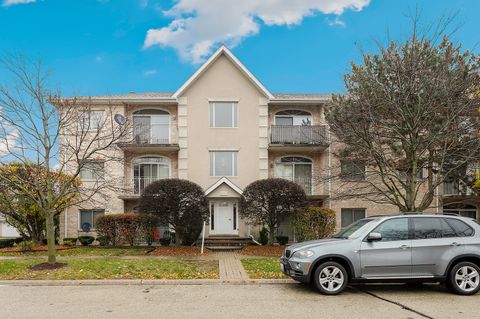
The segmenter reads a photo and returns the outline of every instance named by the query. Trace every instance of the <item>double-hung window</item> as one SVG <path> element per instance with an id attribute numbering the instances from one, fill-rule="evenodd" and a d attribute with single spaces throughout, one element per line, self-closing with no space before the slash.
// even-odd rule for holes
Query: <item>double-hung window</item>
<path id="1" fill-rule="evenodd" d="M 342 228 L 347 226 L 357 221 L 366 217 L 366 209 L 364 208 L 342 208 L 341 211 L 341 226 Z"/>
<path id="2" fill-rule="evenodd" d="M 238 104 L 235 102 L 211 102 L 209 106 L 209 126 L 212 128 L 238 128 Z"/>
<path id="3" fill-rule="evenodd" d="M 342 161 L 341 162 L 341 176 L 343 180 L 350 181 L 362 181 L 366 179 L 366 167 L 365 162 L 362 161 L 344 160 Z"/>
<path id="4" fill-rule="evenodd" d="M 91 230 L 96 228 L 96 219 L 100 216 L 104 216 L 105 212 L 102 208 L 102 210 L 91 209 L 85 210 L 80 210 L 80 229 L 84 230 L 85 231 Z"/>
<path id="5" fill-rule="evenodd" d="M 104 111 L 100 110 L 86 110 L 82 115 L 82 119 L 83 123 L 82 124 L 83 129 L 88 130 L 100 130 L 105 123 L 104 122 Z"/>
<path id="6" fill-rule="evenodd" d="M 83 180 L 104 180 L 104 162 L 102 161 L 87 161 L 80 170 L 80 179 Z"/>
<path id="7" fill-rule="evenodd" d="M 238 151 L 210 151 L 210 176 L 238 176 Z"/>

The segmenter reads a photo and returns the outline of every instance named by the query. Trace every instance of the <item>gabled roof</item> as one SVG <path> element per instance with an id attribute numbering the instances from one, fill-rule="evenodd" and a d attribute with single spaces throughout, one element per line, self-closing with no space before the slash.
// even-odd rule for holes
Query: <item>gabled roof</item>
<path id="1" fill-rule="evenodd" d="M 209 59 L 180 87 L 172 96 L 173 98 L 177 98 L 189 87 L 216 61 L 221 55 L 225 55 L 251 82 L 268 98 L 273 98 L 273 94 L 265 87 L 263 85 L 233 54 L 225 45 L 222 45 L 215 53 L 211 55 Z"/>
<path id="2" fill-rule="evenodd" d="M 216 189 L 223 184 L 225 184 L 227 185 L 236 192 L 240 195 L 244 192 L 243 191 L 231 181 L 227 178 L 226 177 L 222 177 L 210 187 L 205 191 L 205 195 L 209 195 L 211 193 Z"/>

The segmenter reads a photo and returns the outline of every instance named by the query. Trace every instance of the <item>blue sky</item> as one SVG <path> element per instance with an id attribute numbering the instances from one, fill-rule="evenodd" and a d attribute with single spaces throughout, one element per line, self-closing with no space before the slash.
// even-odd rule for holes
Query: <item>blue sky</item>
<path id="1" fill-rule="evenodd" d="M 308 93 L 330 93 L 343 92 L 343 74 L 349 70 L 349 63 L 360 58 L 360 47 L 367 51 L 375 51 L 375 40 L 386 42 L 388 33 L 392 39 L 404 39 L 411 28 L 406 16 L 418 6 L 422 11 L 422 21 L 430 23 L 442 15 L 458 12 L 457 24 L 463 25 L 453 38 L 463 43 L 464 47 L 477 50 L 480 26 L 480 1 L 476 0 L 321 0 L 316 1 L 294 0 L 272 0 L 273 5 L 260 5 L 261 0 L 182 0 L 176 1 L 146 0 L 0 0 L 0 52 L 22 52 L 31 57 L 41 57 L 53 71 L 52 83 L 61 88 L 64 95 L 93 95 L 135 92 L 174 91 L 193 73 L 205 56 L 223 42 L 233 47 L 233 51 L 271 92 Z M 0 81 L 6 77 L 0 73 Z"/>

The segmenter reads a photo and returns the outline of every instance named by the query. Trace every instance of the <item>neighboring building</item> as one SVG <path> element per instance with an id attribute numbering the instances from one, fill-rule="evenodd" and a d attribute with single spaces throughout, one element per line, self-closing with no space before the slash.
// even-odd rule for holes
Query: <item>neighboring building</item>
<path id="1" fill-rule="evenodd" d="M 480 176 L 480 163 L 469 165 L 465 173 L 465 178 L 446 182 L 443 185 L 442 200 L 443 208 L 443 212 L 448 213 L 458 214 L 462 216 L 474 218 L 478 220 L 480 216 L 480 197 L 477 190 L 475 190 L 470 187 L 474 182 L 474 180 Z"/>
<path id="2" fill-rule="evenodd" d="M 133 121 L 133 134 L 126 142 L 119 145 L 126 163 L 122 166 L 92 162 L 91 168 L 84 171 L 81 176 L 86 182 L 99 172 L 104 171 L 123 178 L 126 191 L 114 194 L 104 206 L 85 209 L 70 208 L 61 218 L 61 237 L 77 236 L 83 224 L 87 223 L 95 228 L 95 218 L 103 214 L 135 211 L 142 191 L 150 182 L 164 178 L 179 178 L 191 180 L 203 187 L 209 200 L 211 218 L 206 235 L 234 235 L 245 236 L 258 233 L 258 228 L 251 228 L 243 222 L 238 213 L 239 198 L 244 188 L 253 181 L 270 177 L 279 177 L 291 180 L 302 186 L 313 204 L 330 207 L 337 212 L 338 228 L 366 216 L 396 212 L 397 208 L 390 205 L 377 205 L 361 200 L 332 200 L 336 185 L 327 178 L 331 167 L 340 163 L 331 153 L 331 138 L 324 114 L 325 107 L 332 97 L 328 94 L 274 94 L 261 84 L 250 72 L 226 47 L 222 46 L 175 92 L 159 93 L 147 93 L 88 97 L 88 101 L 94 104 L 94 109 L 100 112 L 108 105 L 115 106 L 117 112 Z M 366 178 L 364 173 L 355 171 L 358 167 L 342 163 L 342 168 L 355 178 Z M 279 233 L 294 237 L 286 223 L 279 228 Z"/>
<path id="3" fill-rule="evenodd" d="M 20 236 L 15 228 L 9 225 L 5 220 L 4 216 L 0 215 L 0 238 L 13 238 L 20 237 Z"/>

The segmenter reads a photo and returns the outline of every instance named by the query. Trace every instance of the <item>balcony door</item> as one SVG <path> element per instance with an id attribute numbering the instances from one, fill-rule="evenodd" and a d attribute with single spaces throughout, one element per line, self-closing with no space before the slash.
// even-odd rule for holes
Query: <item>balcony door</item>
<path id="1" fill-rule="evenodd" d="M 310 159 L 302 157 L 284 157 L 275 163 L 275 173 L 276 177 L 283 178 L 294 182 L 300 185 L 304 189 L 307 194 L 312 194 L 312 162 Z"/>
<path id="2" fill-rule="evenodd" d="M 294 110 L 287 110 L 285 111 L 280 111 L 275 114 L 275 125 L 284 126 L 300 126 L 311 125 L 312 120 L 312 116 L 309 112 Z"/>
<path id="3" fill-rule="evenodd" d="M 161 110 L 147 109 L 149 110 L 141 110 L 133 113 L 134 137 L 135 142 L 139 144 L 170 144 L 170 116 L 168 112 Z"/>
<path id="4" fill-rule="evenodd" d="M 139 196 L 147 186 L 153 182 L 162 179 L 170 177 L 170 160 L 165 157 L 143 157 L 133 160 L 133 179 L 134 193 Z"/>

